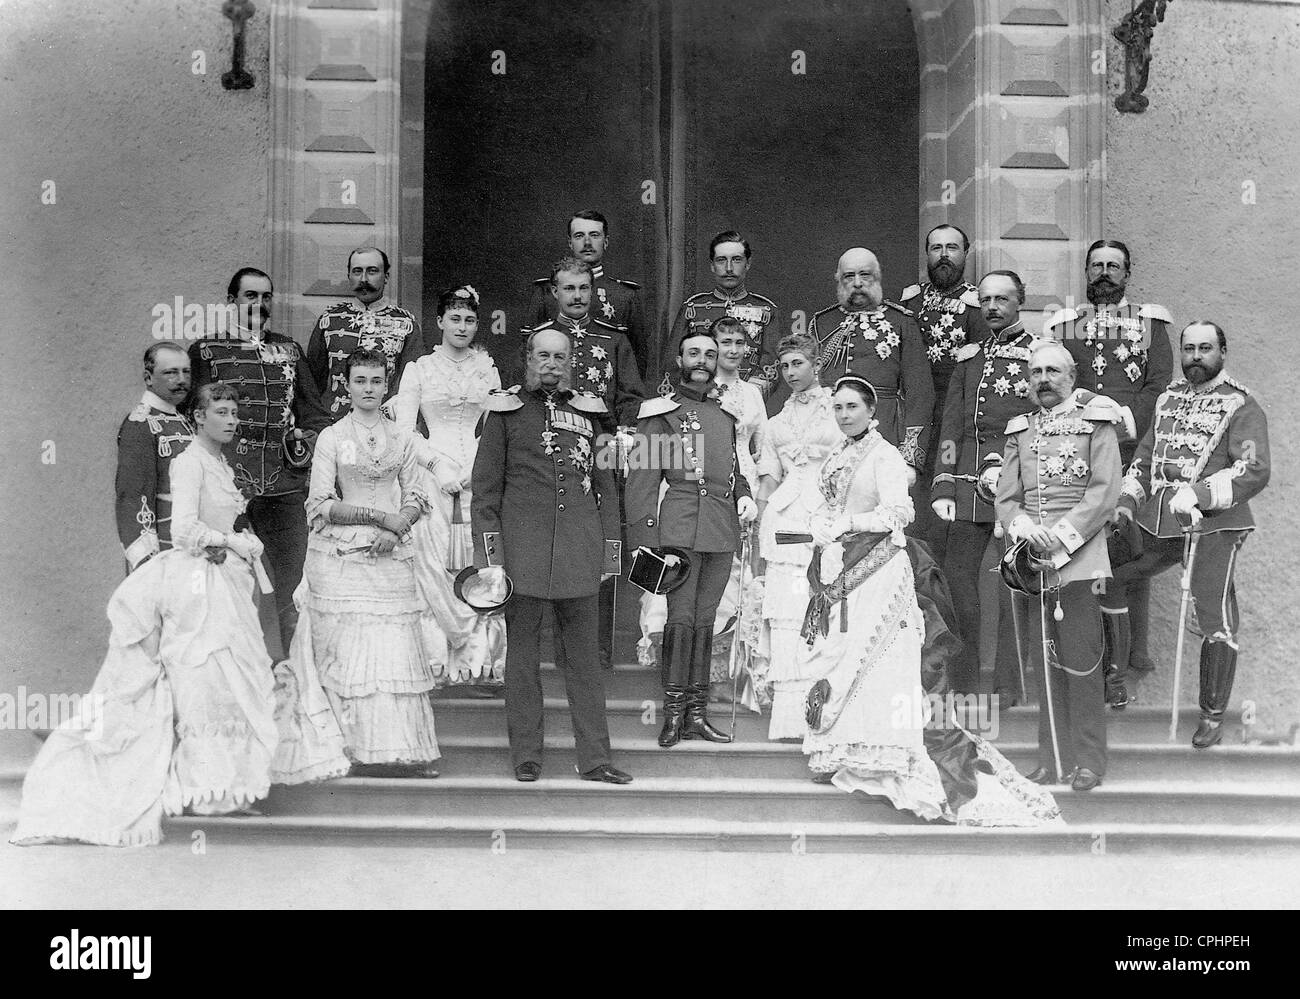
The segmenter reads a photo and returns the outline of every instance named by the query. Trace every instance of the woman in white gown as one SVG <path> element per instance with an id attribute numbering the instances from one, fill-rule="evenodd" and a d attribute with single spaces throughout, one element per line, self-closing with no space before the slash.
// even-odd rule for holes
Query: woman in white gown
<path id="1" fill-rule="evenodd" d="M 437 679 L 424 648 L 420 619 L 423 606 L 416 584 L 411 529 L 425 509 L 415 435 L 385 419 L 378 408 L 388 388 L 387 360 L 381 353 L 362 349 L 348 356 L 346 369 L 351 411 L 321 433 L 316 444 L 306 509 L 310 530 L 303 582 L 299 592 L 300 621 L 291 652 L 291 668 L 304 698 L 313 695 L 316 676 L 332 704 L 353 773 L 361 776 L 432 777 L 439 773 L 431 764 L 439 758 L 431 697 Z"/>
<path id="2" fill-rule="evenodd" d="M 263 546 L 250 531 L 233 532 L 234 522 L 247 504 L 221 451 L 238 427 L 238 398 L 232 387 L 214 382 L 197 390 L 193 413 L 197 435 L 170 466 L 173 548 L 157 554 L 135 570 L 113 593 L 107 611 L 112 628 L 106 660 L 76 716 L 52 732 L 26 775 L 15 844 L 74 841 L 113 846 L 159 843 L 162 817 L 188 811 L 200 815 L 254 814 L 253 803 L 267 795 L 277 738 L 271 667 L 252 593 L 259 580 L 269 590 L 258 560 Z"/>
<path id="3" fill-rule="evenodd" d="M 805 750 L 816 779 L 847 790 L 885 796 L 897 807 L 929 820 L 943 819 L 961 824 L 1028 826 L 1061 821 L 1052 795 L 1021 777 L 991 745 L 963 731 L 964 755 L 951 745 L 946 752 L 968 770 L 974 792 L 953 806 L 925 742 L 929 703 L 922 687 L 922 651 L 926 629 L 903 532 L 913 517 L 906 465 L 899 452 L 874 429 L 875 392 L 865 380 L 849 375 L 837 382 L 833 397 L 835 419 L 844 434 L 823 465 L 819 478 L 825 504 L 810 521 L 815 548 L 808 574 L 812 594 L 806 604 L 799 657 L 802 675 L 816 678 L 807 696 Z"/>
<path id="4" fill-rule="evenodd" d="M 423 415 L 429 438 L 414 434 L 422 487 L 430 506 L 413 530 L 416 578 L 424 605 L 421 621 L 426 654 L 439 684 L 502 685 L 506 647 L 504 615 L 479 613 L 453 595 L 454 572 L 473 562 L 472 538 L 469 527 L 470 483 L 478 442 L 476 430 L 489 393 L 501 387 L 499 373 L 488 353 L 472 344 L 478 328 L 478 294 L 467 286 L 440 295 L 437 322 L 443 340 L 432 352 L 405 367 L 395 405 L 397 426 L 407 431 L 415 431 L 417 415 Z"/>
<path id="5" fill-rule="evenodd" d="M 739 368 L 745 356 L 748 340 L 738 318 L 722 317 L 712 324 L 710 331 L 718 342 L 717 384 L 724 390 L 728 411 L 736 417 L 736 451 L 738 468 L 749 483 L 751 494 L 757 495 L 758 477 L 754 455 L 761 447 L 767 421 L 762 391 L 753 383 L 739 379 Z M 733 636 L 738 634 L 743 643 L 752 632 L 752 643 L 757 644 L 757 625 L 761 623 L 761 581 L 754 581 L 752 566 L 744 566 L 746 614 L 739 614 L 738 600 L 741 594 L 741 558 L 738 552 L 715 618 L 715 647 L 711 683 L 728 679 L 729 654 Z M 638 643 L 638 660 L 641 665 L 654 665 L 653 638 L 662 633 L 667 616 L 667 598 L 646 593 L 641 596 L 640 624 L 642 636 Z M 761 685 L 761 678 L 752 681 Z"/>
<path id="6" fill-rule="evenodd" d="M 808 600 L 807 568 L 813 554 L 810 544 L 776 544 L 776 532 L 809 533 L 809 518 L 822 504 L 817 477 L 830 450 L 843 438 L 831 412 L 830 390 L 818 384 L 818 346 L 815 338 L 805 335 L 783 337 L 777 348 L 779 371 L 792 392 L 779 413 L 767 421 L 757 468 L 760 479 L 760 553 L 766 564 L 763 598 L 763 631 L 757 656 L 767 663 L 767 679 L 773 688 L 769 739 L 800 738 L 805 734 L 804 699 L 814 677 L 806 673 L 798 655 L 803 610 Z"/>

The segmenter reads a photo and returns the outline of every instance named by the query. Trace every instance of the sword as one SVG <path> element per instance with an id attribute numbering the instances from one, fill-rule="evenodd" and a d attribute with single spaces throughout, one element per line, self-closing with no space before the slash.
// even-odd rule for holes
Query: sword
<path id="1" fill-rule="evenodd" d="M 1198 526 L 1202 515 L 1199 510 L 1193 508 L 1190 525 L 1183 527 L 1184 537 L 1184 564 L 1180 582 L 1180 602 L 1176 654 L 1171 699 L 1171 720 L 1168 740 L 1172 742 L 1177 741 L 1178 708 L 1184 647 L 1184 641 L 1188 607 L 1190 602 L 1193 565 L 1199 538 Z"/>
<path id="2" fill-rule="evenodd" d="M 747 524 L 742 532 L 742 541 L 740 557 L 740 576 L 737 594 L 736 621 L 729 658 L 729 673 L 733 681 L 731 712 L 731 732 L 735 739 L 736 720 L 740 666 L 737 649 L 740 642 L 741 623 L 743 618 L 746 583 L 745 574 L 751 552 L 751 532 Z"/>
<path id="3" fill-rule="evenodd" d="M 1051 692 L 1050 671 L 1051 666 L 1047 625 L 1047 596 L 1046 575 L 1044 571 L 1041 575 L 1042 584 L 1040 588 L 1040 620 L 1042 643 L 1044 685 L 1045 697 L 1047 704 L 1050 734 L 1056 771 L 1058 780 L 1063 780 L 1062 768 Z"/>

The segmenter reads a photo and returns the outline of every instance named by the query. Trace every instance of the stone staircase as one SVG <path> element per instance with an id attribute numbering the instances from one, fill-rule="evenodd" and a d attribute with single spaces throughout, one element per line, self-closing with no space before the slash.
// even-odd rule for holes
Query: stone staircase
<path id="1" fill-rule="evenodd" d="M 715 746 L 692 741 L 664 751 L 654 742 L 659 728 L 657 671 L 623 665 L 608 675 L 608 715 L 615 762 L 636 778 L 625 788 L 579 781 L 574 771 L 570 724 L 561 675 L 549 665 L 543 669 L 547 740 L 543 778 L 531 785 L 512 779 L 502 700 L 458 696 L 454 687 L 436 702 L 443 775 L 435 780 L 345 779 L 318 786 L 274 789 L 264 819 L 176 818 L 167 823 L 173 839 L 202 834 L 226 842 L 269 839 L 310 843 L 339 837 L 359 845 L 391 841 L 430 846 L 728 850 L 1095 854 L 1116 851 L 1300 854 L 1300 751 L 1287 747 L 1241 746 L 1239 724 L 1232 720 L 1223 746 L 1201 753 L 1189 746 L 1196 710 L 1184 711 L 1178 744 L 1167 742 L 1168 713 L 1147 706 L 1109 713 L 1110 769 L 1104 785 L 1085 795 L 1061 788 L 1057 797 L 1068 826 L 1046 830 L 956 828 L 924 823 L 875 800 L 812 784 L 799 744 L 766 741 L 766 719 L 740 708 L 736 743 Z M 1035 766 L 1037 712 L 1032 706 L 1001 711 L 995 743 L 1022 772 Z M 11 827 L 26 763 L 11 751 L 0 765 L 0 830 Z M 711 710 L 715 722 L 726 728 L 730 706 L 721 703 Z M 37 742 L 26 735 L 23 749 L 29 760 Z"/>

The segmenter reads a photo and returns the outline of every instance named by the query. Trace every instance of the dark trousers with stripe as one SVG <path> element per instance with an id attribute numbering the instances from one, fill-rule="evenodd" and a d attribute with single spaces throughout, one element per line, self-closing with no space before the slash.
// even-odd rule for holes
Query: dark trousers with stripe
<path id="1" fill-rule="evenodd" d="M 1045 695 L 1040 698 L 1039 721 L 1039 765 L 1055 771 L 1051 723 L 1055 722 L 1056 740 L 1063 772 L 1067 774 L 1076 767 L 1089 769 L 1100 776 L 1105 774 L 1107 759 L 1104 707 L 1103 638 L 1100 608 L 1092 579 L 1065 584 L 1058 592 L 1050 591 L 1032 603 L 1036 616 L 1029 630 L 1041 649 L 1042 621 L 1045 616 L 1052 663 L 1049 676 L 1039 680 L 1050 685 L 1052 712 L 1049 716 Z M 1058 623 L 1054 618 L 1058 595 L 1063 617 Z"/>
<path id="2" fill-rule="evenodd" d="M 553 609 L 557 645 L 561 641 L 566 654 L 557 656 L 557 666 L 563 673 L 574 733 L 578 767 L 582 773 L 611 762 L 603 673 L 599 663 L 597 647 L 598 595 L 551 600 L 515 594 L 505 608 L 508 641 L 505 686 L 506 710 L 512 765 L 542 761 L 544 739 L 543 694 L 540 676 L 540 637 L 544 610 L 548 605 Z"/>
<path id="3" fill-rule="evenodd" d="M 993 534 L 994 524 L 957 520 L 947 525 L 947 546 L 943 570 L 951 592 L 963 649 L 953 660 L 950 669 L 951 683 L 956 691 L 971 693 L 980 693 L 980 641 L 981 611 L 979 591 L 980 567 Z M 1014 623 L 1012 615 L 1010 592 L 1000 586 L 999 601 L 993 608 L 983 608 L 984 613 L 998 615 L 994 689 L 1013 693 L 1020 688 Z"/>

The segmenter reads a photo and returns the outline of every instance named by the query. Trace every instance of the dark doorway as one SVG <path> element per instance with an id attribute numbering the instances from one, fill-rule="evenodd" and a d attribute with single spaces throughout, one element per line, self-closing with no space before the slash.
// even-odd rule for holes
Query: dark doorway
<path id="1" fill-rule="evenodd" d="M 483 295 L 480 339 L 501 362 L 512 364 L 531 286 L 565 250 L 565 227 L 572 210 L 597 207 L 611 220 L 606 273 L 641 283 L 643 310 L 655 335 L 664 336 L 682 297 L 710 287 L 706 244 L 715 231 L 736 227 L 749 238 L 756 252 L 748 287 L 776 301 L 788 327 L 796 310 L 808 315 L 834 301 L 832 270 L 842 249 L 864 243 L 880 255 L 889 297 L 916 278 L 919 66 L 912 19 L 904 0 L 565 0 L 446 0 L 431 11 L 426 67 L 424 305 L 430 325 L 439 291 L 468 281 Z M 505 336 L 492 336 L 492 315 L 503 311 Z"/>

